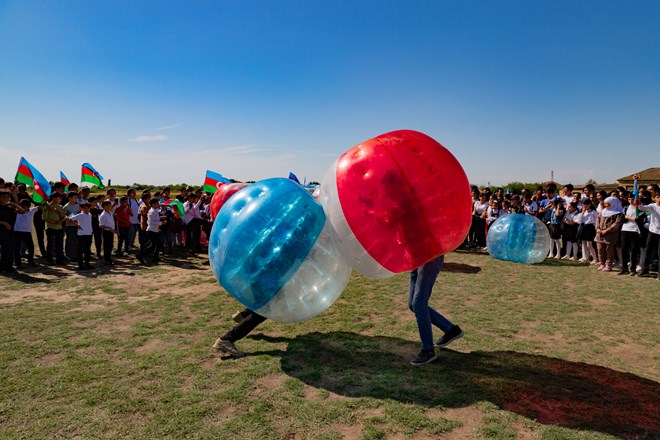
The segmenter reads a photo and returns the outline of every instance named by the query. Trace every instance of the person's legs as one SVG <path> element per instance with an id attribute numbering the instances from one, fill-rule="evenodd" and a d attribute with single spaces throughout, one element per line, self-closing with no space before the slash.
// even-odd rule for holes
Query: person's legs
<path id="1" fill-rule="evenodd" d="M 14 264 L 16 268 L 21 268 L 22 265 L 21 260 L 21 254 L 20 252 L 23 241 L 23 236 L 21 232 L 13 231 L 13 241 L 14 245 L 13 248 L 13 252 Z"/>
<path id="2" fill-rule="evenodd" d="M 250 310 L 248 314 L 244 318 L 241 322 L 230 330 L 224 335 L 220 337 L 220 339 L 232 342 L 232 343 L 238 341 L 246 336 L 260 324 L 266 320 L 267 318 L 260 315 L 255 312 Z"/>
<path id="3" fill-rule="evenodd" d="M 64 229 L 58 229 L 54 230 L 55 242 L 55 254 L 57 263 L 65 263 L 64 248 Z"/>
<path id="4" fill-rule="evenodd" d="M 55 252 L 55 235 L 53 229 L 46 229 L 47 246 L 46 253 L 47 262 L 50 264 L 54 264 Z"/>
<path id="5" fill-rule="evenodd" d="M 438 312 L 431 313 L 428 303 L 436 278 L 442 267 L 444 261 L 444 257 L 439 257 L 411 272 L 410 279 L 408 308 L 415 314 L 421 341 L 421 348 L 425 351 L 434 351 L 434 345 L 432 329 L 432 324 L 435 324 L 443 330 L 451 328 L 452 324 L 443 317 Z"/>
<path id="6" fill-rule="evenodd" d="M 628 265 L 630 261 L 632 246 L 633 235 L 637 236 L 638 234 L 636 232 L 622 231 L 621 240 L 621 261 L 620 259 L 622 265 L 620 273 L 623 274 L 628 273 L 629 270 Z M 634 272 L 634 267 L 632 269 Z"/>
<path id="7" fill-rule="evenodd" d="M 0 270 L 8 272 L 16 271 L 13 267 L 14 252 L 13 239 L 13 232 L 6 229 L 4 226 L 0 226 Z"/>
<path id="8" fill-rule="evenodd" d="M 598 260 L 599 263 L 601 267 L 605 266 L 606 261 L 607 259 L 607 254 L 606 245 L 605 243 L 597 242 Z"/>
<path id="9" fill-rule="evenodd" d="M 84 237 L 84 241 L 83 246 L 81 249 L 81 259 L 84 259 L 84 264 L 86 268 L 90 268 L 91 253 L 92 237 L 91 235 L 85 235 L 87 236 L 82 236 Z"/>
<path id="10" fill-rule="evenodd" d="M 66 255 L 71 261 L 75 261 L 78 259 L 77 244 L 77 226 L 66 226 L 66 243 L 65 247 L 66 251 Z"/>
<path id="11" fill-rule="evenodd" d="M 39 222 L 38 220 L 33 222 L 37 239 L 38 246 L 40 251 L 41 257 L 46 258 L 47 254 L 44 237 L 45 233 L 43 221 Z M 38 211 L 34 218 L 40 215 L 40 211 Z"/>
<path id="12" fill-rule="evenodd" d="M 78 241 L 77 245 L 79 251 L 78 266 L 79 269 L 83 269 L 85 265 L 84 261 L 85 245 L 85 241 L 84 236 L 80 235 L 76 237 Z"/>
<path id="13" fill-rule="evenodd" d="M 111 255 L 114 243 L 114 236 L 113 232 L 109 231 L 103 230 L 103 241 L 104 255 L 103 255 L 105 263 L 112 263 Z"/>

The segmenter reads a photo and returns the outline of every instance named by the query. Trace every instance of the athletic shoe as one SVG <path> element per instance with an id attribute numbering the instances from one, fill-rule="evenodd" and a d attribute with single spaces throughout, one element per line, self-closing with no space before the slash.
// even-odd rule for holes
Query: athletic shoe
<path id="1" fill-rule="evenodd" d="M 627 270 L 622 270 L 616 275 L 628 275 L 630 272 Z"/>
<path id="2" fill-rule="evenodd" d="M 601 270 L 604 272 L 612 272 L 612 267 L 608 265 L 607 266 L 603 266 L 605 267 Z"/>
<path id="3" fill-rule="evenodd" d="M 570 257 L 567 255 L 569 254 L 565 255 L 562 257 L 560 258 L 563 260 L 568 260 Z"/>
<path id="4" fill-rule="evenodd" d="M 586 264 L 584 263 L 589 264 L 589 260 L 587 259 L 582 258 L 577 261 L 584 264 Z"/>
<path id="5" fill-rule="evenodd" d="M 241 357 L 245 355 L 245 353 L 235 347 L 231 341 L 225 340 L 218 338 L 213 345 L 212 348 L 227 354 L 234 357 Z"/>
<path id="6" fill-rule="evenodd" d="M 454 341 L 462 337 L 464 333 L 458 325 L 454 325 L 451 329 L 442 336 L 436 343 L 436 347 L 445 347 Z"/>
<path id="7" fill-rule="evenodd" d="M 561 258 L 559 254 L 555 256 L 554 259 L 560 260 Z"/>
<path id="8" fill-rule="evenodd" d="M 232 318 L 235 322 L 240 324 L 245 318 L 244 317 L 240 311 L 238 311 L 232 315 Z"/>
<path id="9" fill-rule="evenodd" d="M 429 351 L 423 350 L 411 360 L 411 365 L 418 366 L 430 363 L 436 360 L 437 356 L 433 350 Z"/>
<path id="10" fill-rule="evenodd" d="M 570 257 L 569 260 L 572 261 L 577 261 L 577 258 L 575 257 Z"/>

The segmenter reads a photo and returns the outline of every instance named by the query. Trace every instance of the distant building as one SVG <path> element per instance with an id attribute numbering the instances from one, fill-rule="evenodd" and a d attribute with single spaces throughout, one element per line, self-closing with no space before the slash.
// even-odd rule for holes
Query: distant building
<path id="1" fill-rule="evenodd" d="M 656 183 L 660 183 L 660 166 L 655 168 L 649 168 L 645 170 L 623 177 L 617 179 L 618 184 L 624 187 L 629 190 L 633 189 L 634 185 L 634 180 L 633 176 L 638 173 L 639 177 L 638 184 L 641 187 Z"/>

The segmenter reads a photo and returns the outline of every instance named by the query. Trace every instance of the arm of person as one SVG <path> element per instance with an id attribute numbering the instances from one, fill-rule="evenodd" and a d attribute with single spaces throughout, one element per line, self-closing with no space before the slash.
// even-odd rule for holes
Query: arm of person
<path id="1" fill-rule="evenodd" d="M 9 223 L 4 221 L 0 221 L 0 225 L 5 227 L 7 230 L 11 230 L 12 229 L 12 225 Z"/>

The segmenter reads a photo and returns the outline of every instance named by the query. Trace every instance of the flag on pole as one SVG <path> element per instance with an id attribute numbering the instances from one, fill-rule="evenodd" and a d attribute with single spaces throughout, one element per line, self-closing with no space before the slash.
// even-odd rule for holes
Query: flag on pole
<path id="1" fill-rule="evenodd" d="M 64 190 L 66 194 L 67 191 L 68 193 L 68 186 L 69 186 L 71 182 L 70 181 L 61 170 L 60 172 L 60 177 L 61 181 L 65 186 Z"/>
<path id="2" fill-rule="evenodd" d="M 300 182 L 296 175 L 292 172 L 290 172 L 288 177 L 289 179 L 294 181 L 299 184 L 300 184 Z"/>
<path id="3" fill-rule="evenodd" d="M 32 197 L 33 201 L 38 204 L 46 202 L 50 199 L 51 187 L 49 181 L 35 168 L 23 157 L 21 157 L 16 175 L 15 180 L 29 186 L 33 187 L 34 191 Z"/>
<path id="4" fill-rule="evenodd" d="M 204 192 L 208 192 L 214 194 L 221 185 L 227 183 L 231 183 L 231 180 L 227 179 L 220 174 L 207 169 L 206 173 L 204 185 L 203 190 Z"/>
<path id="5" fill-rule="evenodd" d="M 183 219 L 183 218 L 185 214 L 183 205 L 181 201 L 177 199 L 169 199 L 162 202 L 162 205 L 175 207 L 179 215 L 179 217 Z"/>
<path id="6" fill-rule="evenodd" d="M 81 182 L 88 182 L 96 186 L 100 189 L 105 188 L 102 181 L 104 176 L 101 176 L 99 172 L 95 170 L 93 166 L 88 163 L 82 163 L 82 169 Z"/>

